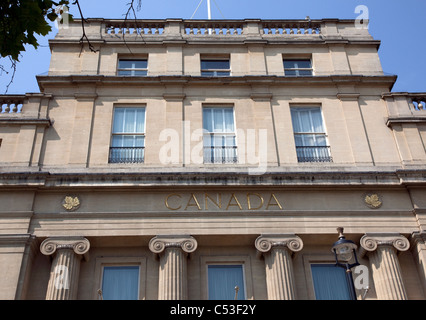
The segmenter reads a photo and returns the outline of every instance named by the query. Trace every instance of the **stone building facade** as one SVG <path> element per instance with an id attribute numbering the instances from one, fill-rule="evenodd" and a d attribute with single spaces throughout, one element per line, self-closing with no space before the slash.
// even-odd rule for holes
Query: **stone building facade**
<path id="1" fill-rule="evenodd" d="M 356 255 L 361 265 L 352 273 L 357 299 L 425 299 L 426 295 L 426 187 L 426 93 L 392 93 L 396 76 L 384 75 L 378 54 L 379 42 L 352 20 L 130 20 L 89 19 L 84 27 L 94 53 L 82 39 L 81 21 L 76 20 L 49 41 L 52 53 L 49 74 L 37 76 L 40 93 L 0 96 L 0 299 L 235 299 L 297 299 L 302 300 L 348 298 L 344 269 L 337 267 L 331 247 L 338 238 L 336 228 L 343 227 L 346 238 L 357 245 Z"/>

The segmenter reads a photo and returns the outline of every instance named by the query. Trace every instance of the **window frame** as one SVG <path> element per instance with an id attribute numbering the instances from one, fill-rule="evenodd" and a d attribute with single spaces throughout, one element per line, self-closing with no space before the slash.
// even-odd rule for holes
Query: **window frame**
<path id="1" fill-rule="evenodd" d="M 148 74 L 148 58 L 142 58 L 136 59 L 132 58 L 128 58 L 122 57 L 124 58 L 119 58 L 117 64 L 117 75 L 120 76 L 127 76 L 131 77 L 140 76 L 147 76 Z M 146 68 L 120 68 L 120 62 L 123 61 L 146 61 Z M 130 75 L 120 74 L 121 71 L 131 71 L 131 73 Z M 139 71 L 143 71 L 147 74 L 139 74 L 137 75 L 133 73 L 137 72 Z"/>
<path id="2" fill-rule="evenodd" d="M 215 266 L 234 266 L 241 267 L 243 284 L 244 288 L 243 292 L 244 294 L 244 299 L 242 300 L 247 300 L 246 295 L 246 280 L 244 264 L 242 263 L 236 263 L 229 262 L 225 263 L 209 263 L 206 265 L 207 269 L 207 292 L 208 300 L 212 300 L 214 299 L 210 299 L 209 292 L 209 268 Z M 240 293 L 241 288 L 240 287 L 238 292 Z M 218 300 L 224 300 L 224 298 L 220 299 Z"/>
<path id="3" fill-rule="evenodd" d="M 347 293 L 349 297 L 352 295 L 350 291 L 351 290 L 349 286 L 349 281 L 348 277 L 353 275 L 351 273 L 347 273 L 343 268 L 336 266 L 335 267 L 335 263 L 328 263 L 324 262 L 318 263 L 319 262 L 315 263 L 310 263 L 310 268 L 312 283 L 313 288 L 314 292 L 315 300 L 320 300 L 318 299 L 317 298 L 317 294 L 316 294 L 314 278 L 313 276 L 312 269 L 313 266 L 333 266 L 336 268 L 336 272 L 338 270 L 344 274 L 345 282 L 347 286 Z M 342 300 L 351 300 L 350 298 L 349 299 L 339 299 Z"/>
<path id="4" fill-rule="evenodd" d="M 238 147 L 237 134 L 235 114 L 235 109 L 234 105 L 219 104 L 221 105 L 202 105 L 202 114 L 203 136 L 203 164 L 237 164 L 239 160 L 238 159 Z M 207 109 L 232 109 L 233 132 L 224 131 L 222 132 L 211 132 L 204 128 L 205 115 L 204 111 Z M 233 146 L 224 145 L 220 146 L 210 146 L 212 151 L 215 147 L 221 148 L 220 147 L 224 150 L 228 147 L 233 148 L 234 152 L 234 156 L 232 161 L 227 161 L 226 157 L 222 156 L 222 161 L 217 161 L 214 158 L 214 153 L 210 155 L 210 159 L 213 159 L 213 161 L 206 161 L 205 153 L 205 149 L 210 147 L 205 145 L 205 137 L 209 137 L 210 141 L 214 136 L 223 137 L 233 137 L 235 142 Z M 223 123 L 224 128 L 226 123 Z"/>
<path id="5" fill-rule="evenodd" d="M 325 121 L 321 105 L 290 105 L 290 113 L 292 125 L 292 129 L 296 151 L 296 154 L 299 148 L 317 148 L 318 150 L 323 149 L 327 155 L 318 157 L 319 156 L 313 156 L 311 161 L 307 160 L 301 161 L 301 157 L 297 156 L 298 160 L 298 163 L 308 163 L 325 162 L 330 163 L 334 161 L 331 155 L 331 148 L 328 137 Z M 307 110 L 311 111 L 315 109 L 320 111 L 319 112 L 323 131 L 306 131 L 296 131 L 295 127 L 293 123 L 295 120 L 293 116 L 293 110 Z M 296 136 L 310 136 L 314 137 L 315 145 L 310 146 L 308 145 L 298 145 L 296 142 Z M 324 139 L 325 143 L 324 145 L 317 144 L 317 137 L 320 137 Z M 311 112 L 310 113 L 310 122 L 313 123 Z M 299 116 L 298 117 L 299 124 L 301 120 Z"/>
<path id="6" fill-rule="evenodd" d="M 301 58 L 291 57 L 283 57 L 283 61 L 284 75 L 288 77 L 298 77 L 309 76 L 309 77 L 314 75 L 312 59 L 311 57 L 307 58 L 299 57 Z M 299 68 L 298 67 L 292 68 L 286 68 L 285 65 L 285 61 L 309 61 L 310 67 L 311 68 Z M 310 71 L 310 75 L 300 75 L 299 72 L 302 71 Z M 285 71 L 293 71 L 297 74 L 291 75 L 286 73 L 288 72 Z"/>
<path id="7" fill-rule="evenodd" d="M 246 255 L 236 256 L 200 256 L 201 264 L 201 300 L 209 300 L 208 289 L 208 265 L 242 265 L 244 286 L 244 292 L 245 300 L 250 300 L 254 299 L 253 283 L 252 274 L 252 269 L 250 260 L 250 256 Z"/>
<path id="8" fill-rule="evenodd" d="M 314 286 L 313 277 L 311 269 L 311 265 L 316 264 L 335 264 L 334 256 L 331 254 L 303 254 L 302 258 L 305 278 L 307 295 L 309 300 L 316 300 L 315 290 Z M 356 294 L 359 295 L 357 290 Z M 335 266 L 339 269 L 340 267 Z M 369 282 L 372 283 L 372 281 Z"/>
<path id="9" fill-rule="evenodd" d="M 124 105 L 113 105 L 112 117 L 111 130 L 110 145 L 109 150 L 108 163 L 113 164 L 130 164 L 135 163 L 140 164 L 145 162 L 145 154 L 146 132 L 146 105 L 135 105 L 128 104 Z M 114 132 L 114 126 L 116 114 L 117 109 L 144 109 L 144 115 L 143 132 Z M 111 153 L 113 148 L 133 148 L 136 152 L 137 148 L 142 150 L 142 159 L 128 162 L 124 161 L 111 161 L 112 157 Z M 113 146 L 113 141 L 115 136 L 126 136 L 143 137 L 143 147 L 119 147 Z"/>
<path id="10" fill-rule="evenodd" d="M 224 57 L 226 56 L 200 56 L 200 75 L 203 77 L 224 77 L 231 76 L 231 61 L 230 56 Z M 228 69 L 219 69 L 215 68 L 211 69 L 202 69 L 203 61 L 226 61 L 230 64 Z M 210 72 L 214 73 L 211 75 L 207 75 L 202 73 L 207 73 L 205 72 Z M 218 72 L 227 72 L 227 74 L 219 75 Z"/>
<path id="11" fill-rule="evenodd" d="M 103 273 L 104 267 L 113 267 L 136 266 L 140 267 L 139 268 L 138 299 L 139 300 L 146 300 L 146 287 L 147 281 L 146 277 L 147 265 L 147 261 L 146 257 L 142 256 L 143 257 L 97 257 L 95 264 L 95 275 L 93 283 L 93 300 L 100 300 L 101 298 L 100 293 L 99 295 L 98 290 L 102 289 L 103 281 Z"/>

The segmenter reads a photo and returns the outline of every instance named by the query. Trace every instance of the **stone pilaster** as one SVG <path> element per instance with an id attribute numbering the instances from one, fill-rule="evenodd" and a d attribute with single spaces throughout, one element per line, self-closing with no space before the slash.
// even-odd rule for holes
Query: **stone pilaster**
<path id="1" fill-rule="evenodd" d="M 262 235 L 257 238 L 255 242 L 256 249 L 264 256 L 265 262 L 268 300 L 294 300 L 296 297 L 296 292 L 295 288 L 292 257 L 292 253 L 302 250 L 303 246 L 302 240 L 297 236 L 293 234 L 282 234 L 278 235 Z"/>
<path id="2" fill-rule="evenodd" d="M 370 261 L 370 265 L 378 300 L 406 300 L 407 296 L 402 277 L 399 261 L 397 255 L 397 251 L 407 251 L 410 246 L 409 240 L 400 234 L 378 233 L 367 233 L 360 239 L 361 249 L 361 255 L 367 253 Z"/>
<path id="3" fill-rule="evenodd" d="M 41 243 L 40 250 L 44 255 L 53 256 L 53 258 L 48 286 L 46 296 L 46 300 L 73 300 L 77 298 L 80 267 L 80 263 L 82 258 L 88 259 L 88 252 L 90 248 L 90 243 L 85 237 L 53 237 L 52 238 L 48 238 Z"/>
<path id="4" fill-rule="evenodd" d="M 157 236 L 151 239 L 149 243 L 149 247 L 151 251 L 160 256 L 159 275 L 159 285 L 158 300 L 183 300 L 187 299 L 187 255 L 195 251 L 197 247 L 197 242 L 192 236 L 170 236 Z"/>

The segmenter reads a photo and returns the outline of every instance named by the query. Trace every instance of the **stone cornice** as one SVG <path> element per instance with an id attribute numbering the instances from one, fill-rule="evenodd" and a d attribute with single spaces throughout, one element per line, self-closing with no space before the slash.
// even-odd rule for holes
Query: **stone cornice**
<path id="1" fill-rule="evenodd" d="M 30 125 L 43 126 L 50 127 L 52 123 L 50 119 L 41 119 L 23 118 L 25 117 L 20 118 L 16 117 L 12 118 L 3 117 L 5 118 L 0 118 L 0 125 L 4 126 L 11 125 L 20 125 L 18 126 L 25 125 Z"/>
<path id="2" fill-rule="evenodd" d="M 34 240 L 35 240 L 36 237 L 30 234 L 4 234 L 0 235 L 0 246 L 9 246 L 7 245 L 15 246 L 19 244 L 21 245 L 25 245 L 29 243 Z"/>
<path id="3" fill-rule="evenodd" d="M 91 75 L 53 75 L 51 76 L 37 76 L 37 80 L 42 90 L 48 86 L 72 86 L 80 84 L 92 84 L 97 86 L 122 85 L 130 86 L 174 84 L 185 85 L 189 84 L 194 85 L 251 85 L 259 83 L 266 85 L 279 85 L 306 86 L 310 85 L 315 86 L 350 84 L 356 84 L 360 85 L 365 84 L 371 85 L 372 83 L 383 85 L 393 86 L 396 80 L 396 76 L 380 75 L 340 75 L 318 76 L 311 76 L 289 77 L 273 75 L 252 75 L 221 77 L 207 77 L 186 75 L 156 76 L 137 76 L 133 77 L 115 76 Z"/>
<path id="4" fill-rule="evenodd" d="M 408 116 L 394 117 L 389 117 L 386 122 L 386 124 L 388 127 L 392 127 L 393 125 L 408 124 L 406 123 L 417 124 L 422 124 L 426 123 L 426 116 L 413 116 L 415 115 L 406 117 Z"/>
<path id="5" fill-rule="evenodd" d="M 69 168 L 59 168 L 48 171 L 19 171 L 26 169 L 15 167 L 13 172 L 8 172 L 7 167 L 3 167 L 0 173 L 0 186 L 8 188 L 28 187 L 37 188 L 45 188 L 126 187 L 147 187 L 204 185 L 209 186 L 222 185 L 237 186 L 241 185 L 248 186 L 287 186 L 291 187 L 300 186 L 332 186 L 399 186 L 422 185 L 426 184 L 426 169 L 417 170 L 411 169 L 377 170 L 380 168 L 372 168 L 372 170 L 356 170 L 356 168 L 310 167 L 299 167 L 295 169 L 275 167 L 260 175 L 250 175 L 247 167 L 233 167 L 217 167 L 193 169 L 181 167 L 177 168 L 158 167 L 152 168 L 135 168 L 135 170 L 109 167 L 79 171 L 73 171 Z"/>

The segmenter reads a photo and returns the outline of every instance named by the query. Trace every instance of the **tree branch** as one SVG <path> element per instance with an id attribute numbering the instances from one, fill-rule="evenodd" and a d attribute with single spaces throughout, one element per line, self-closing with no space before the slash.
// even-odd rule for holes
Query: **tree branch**
<path id="1" fill-rule="evenodd" d="M 15 60 L 10 56 L 8 56 L 9 59 L 11 63 L 11 67 L 9 68 L 13 71 L 12 72 L 11 78 L 9 82 L 6 86 L 6 90 L 5 90 L 4 94 L 7 94 L 9 88 L 13 82 L 16 73 L 17 67 L 17 60 Z M 0 74 L 1 76 L 3 72 L 7 74 L 9 74 L 9 73 L 3 65 L 0 65 Z"/>
<path id="2" fill-rule="evenodd" d="M 83 33 L 81 38 L 80 39 L 81 48 L 80 52 L 80 56 L 84 48 L 84 41 L 86 41 L 89 47 L 90 51 L 94 52 L 95 53 L 99 51 L 94 48 L 86 34 L 85 29 L 85 24 L 87 21 L 83 16 L 83 15 L 79 2 L 79 0 L 75 0 L 72 4 L 77 5 L 80 15 L 81 18 L 82 30 Z"/>

